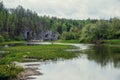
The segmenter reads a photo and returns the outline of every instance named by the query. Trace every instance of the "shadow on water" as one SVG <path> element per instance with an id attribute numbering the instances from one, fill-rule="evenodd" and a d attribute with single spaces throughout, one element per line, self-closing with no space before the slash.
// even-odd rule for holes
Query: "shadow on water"
<path id="1" fill-rule="evenodd" d="M 95 46 L 91 46 L 87 51 L 86 49 L 85 54 L 87 54 L 87 56 L 88 60 L 92 60 L 99 64 L 103 67 L 107 65 L 108 64 L 113 64 L 113 66 L 117 68 L 120 67 L 120 46 L 118 45 L 93 45 Z"/>

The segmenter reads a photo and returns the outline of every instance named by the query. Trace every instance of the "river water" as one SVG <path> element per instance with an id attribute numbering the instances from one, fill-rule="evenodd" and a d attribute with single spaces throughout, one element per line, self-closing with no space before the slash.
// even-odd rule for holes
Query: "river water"
<path id="1" fill-rule="evenodd" d="M 40 64 L 36 66 L 34 66 L 38 68 L 39 69 L 37 70 L 43 73 L 43 75 L 34 76 L 30 76 L 36 78 L 32 80 L 120 80 L 120 49 L 119 45 L 97 45 L 79 44 L 63 44 L 66 45 L 72 45 L 78 47 L 79 49 L 72 50 L 70 51 L 82 50 L 80 53 L 79 57 L 73 59 L 65 60 L 52 61 L 40 62 L 32 63 L 35 64 Z M 60 44 L 62 43 L 58 43 L 56 44 Z M 47 42 L 46 44 L 48 44 Z M 69 51 L 71 50 L 67 50 Z"/>
<path id="2" fill-rule="evenodd" d="M 81 44 L 69 44 L 57 43 L 55 44 L 68 45 L 72 45 L 78 47 L 78 49 L 68 50 L 65 51 L 80 51 L 78 57 L 73 59 L 65 60 L 51 61 L 39 62 L 21 63 L 21 65 L 29 64 L 33 64 L 32 67 L 35 67 L 39 69 L 37 70 L 44 74 L 43 75 L 29 76 L 35 78 L 31 80 L 120 80 L 120 46 L 118 45 L 99 45 Z M 52 44 L 50 43 L 28 43 L 31 44 Z"/>
<path id="3" fill-rule="evenodd" d="M 82 57 L 76 59 L 63 61 L 51 62 L 45 64 L 41 64 L 39 67 L 40 70 L 38 71 L 40 71 L 44 74 L 40 76 L 38 76 L 37 75 L 35 80 L 120 80 L 120 70 L 118 68 L 114 68 L 111 64 L 109 64 L 104 67 L 102 67 L 93 61 L 89 61 L 84 54 L 83 56 L 80 56 Z"/>

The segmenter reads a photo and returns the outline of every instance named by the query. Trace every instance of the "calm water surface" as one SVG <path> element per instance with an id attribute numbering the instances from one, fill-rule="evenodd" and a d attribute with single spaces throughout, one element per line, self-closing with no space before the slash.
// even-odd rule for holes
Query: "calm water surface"
<path id="1" fill-rule="evenodd" d="M 97 45 L 95 46 L 91 46 L 87 49 L 81 52 L 79 57 L 70 60 L 66 60 L 54 61 L 43 62 L 38 66 L 39 70 L 39 71 L 43 73 L 43 75 L 37 76 L 32 76 L 37 78 L 33 80 L 120 80 L 120 47 L 117 45 Z M 87 45 L 83 46 L 84 45 L 79 45 L 79 47 L 83 47 L 87 46 L 88 47 Z"/>
<path id="2" fill-rule="evenodd" d="M 74 44 L 70 44 L 71 45 L 77 46 L 78 48 L 79 49 L 71 50 L 66 50 L 69 51 L 81 51 L 77 53 L 80 55 L 77 58 L 66 60 L 51 61 L 41 62 L 31 62 L 34 64 L 40 64 L 36 66 L 34 66 L 38 68 L 38 72 L 39 71 L 43 73 L 43 75 L 33 76 L 30 77 L 34 77 L 36 78 L 32 80 L 120 80 L 120 45 L 94 45 Z M 47 44 L 52 44 L 50 43 L 44 43 Z M 33 44 L 35 43 L 31 43 L 30 45 Z M 68 44 L 66 44 L 64 45 L 70 45 Z M 62 43 L 57 43 L 60 44 Z M 38 44 L 37 42 L 36 44 Z M 42 44 L 44 44 L 43 42 Z"/>

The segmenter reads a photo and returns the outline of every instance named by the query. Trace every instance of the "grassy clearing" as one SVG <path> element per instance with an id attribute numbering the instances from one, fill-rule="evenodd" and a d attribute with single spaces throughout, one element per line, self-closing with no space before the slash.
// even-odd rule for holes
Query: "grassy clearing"
<path id="1" fill-rule="evenodd" d="M 79 43 L 79 40 L 59 40 L 55 42 L 67 43 Z"/>
<path id="2" fill-rule="evenodd" d="M 70 58 L 76 57 L 78 55 L 74 52 L 68 52 L 64 50 L 68 49 L 72 49 L 77 47 L 65 45 L 59 45 L 53 44 L 55 45 L 39 45 L 23 46 L 18 46 L 5 48 L 1 48 L 0 50 L 7 51 L 11 52 L 3 58 L 1 59 L 0 63 L 2 64 L 9 63 L 13 61 L 24 61 L 25 58 L 33 58 L 41 60 L 55 60 L 59 58 L 69 59 Z"/>

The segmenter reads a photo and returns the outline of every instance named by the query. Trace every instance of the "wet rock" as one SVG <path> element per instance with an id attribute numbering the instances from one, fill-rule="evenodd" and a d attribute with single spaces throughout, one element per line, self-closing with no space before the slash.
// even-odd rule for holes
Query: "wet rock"
<path id="1" fill-rule="evenodd" d="M 7 48 L 10 46 L 6 45 L 3 47 Z"/>
<path id="2" fill-rule="evenodd" d="M 36 70 L 38 69 L 35 68 L 27 68 L 23 71 L 25 72 L 20 73 L 17 77 L 17 80 L 23 80 L 32 79 L 34 77 L 28 77 L 30 76 L 37 75 L 41 75 L 43 74 Z"/>

